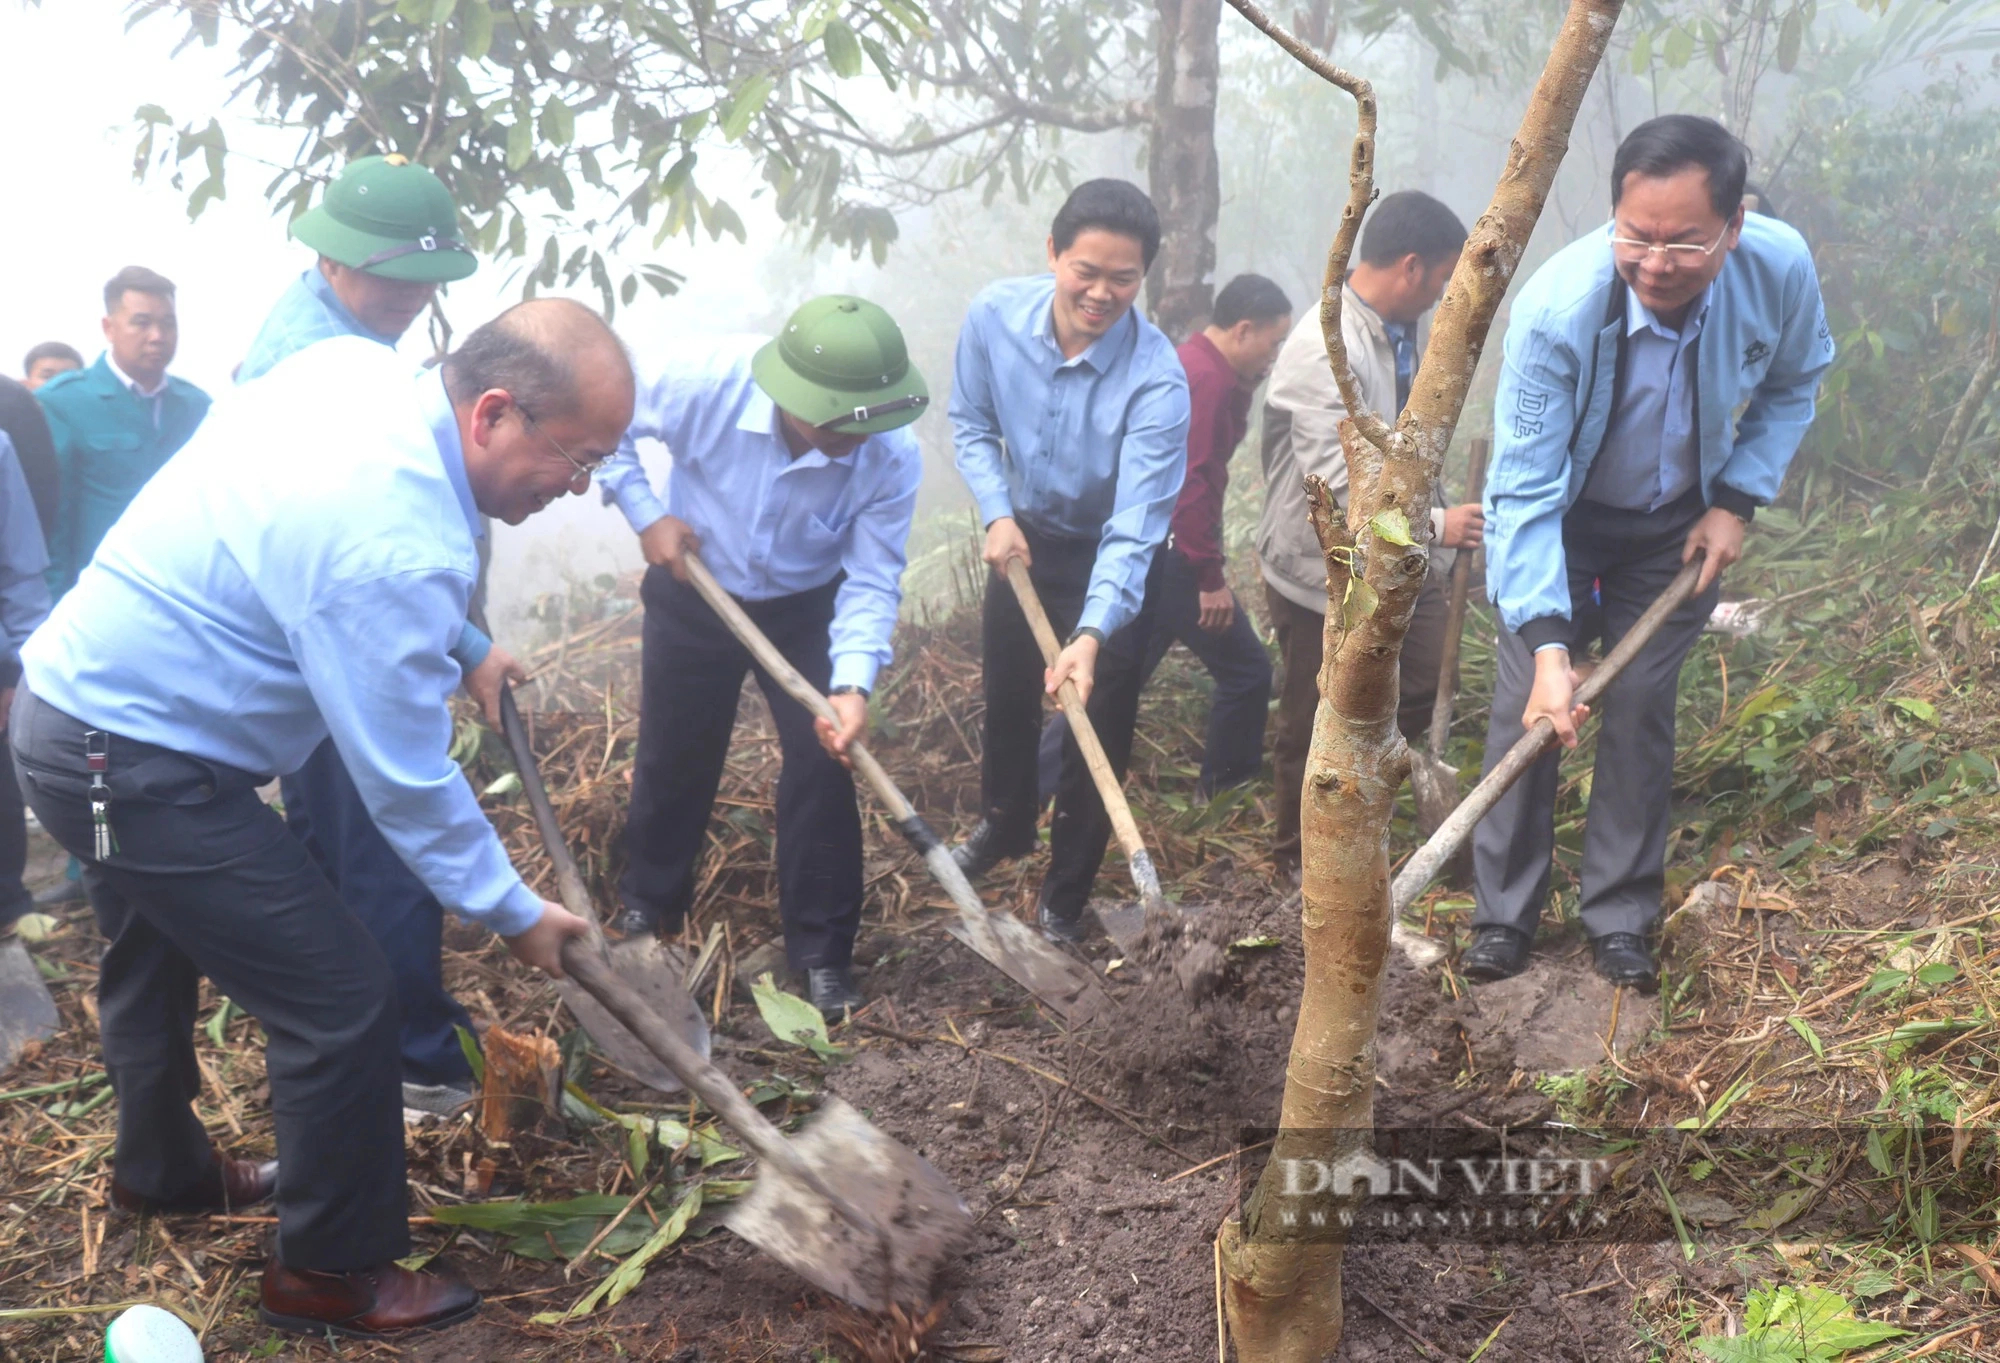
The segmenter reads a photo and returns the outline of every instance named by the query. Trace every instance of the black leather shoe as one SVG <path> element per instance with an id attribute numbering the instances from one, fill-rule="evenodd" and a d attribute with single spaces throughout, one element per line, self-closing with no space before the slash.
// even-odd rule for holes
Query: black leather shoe
<path id="1" fill-rule="evenodd" d="M 952 858 L 969 878 L 981 876 L 1003 861 L 1022 856 L 1033 850 L 1034 842 L 1032 835 L 1027 840 L 1010 845 L 1002 841 L 1000 832 L 990 819 L 981 819 L 966 840 L 951 849 Z"/>
<path id="2" fill-rule="evenodd" d="M 1063 917 L 1053 910 L 1045 894 L 1038 900 L 1037 911 L 1038 925 L 1045 938 L 1054 943 L 1081 946 L 1087 934 L 1085 914 L 1080 910 L 1072 917 Z"/>
<path id="3" fill-rule="evenodd" d="M 1490 924 L 1476 927 L 1472 941 L 1461 954 L 1458 968 L 1461 975 L 1474 982 L 1494 982 L 1519 974 L 1527 965 L 1532 950 L 1532 939 L 1526 934 L 1505 925 Z"/>
<path id="4" fill-rule="evenodd" d="M 1658 969 L 1652 952 L 1643 936 L 1626 932 L 1614 932 L 1592 939 L 1592 949 L 1595 966 L 1600 975 L 1613 984 L 1631 987 L 1650 995 L 1658 989 Z"/>
<path id="5" fill-rule="evenodd" d="M 842 1013 L 860 1009 L 867 1002 L 853 981 L 851 966 L 807 968 L 806 973 L 809 999 L 816 1009 L 827 1019 L 837 1019 Z"/>

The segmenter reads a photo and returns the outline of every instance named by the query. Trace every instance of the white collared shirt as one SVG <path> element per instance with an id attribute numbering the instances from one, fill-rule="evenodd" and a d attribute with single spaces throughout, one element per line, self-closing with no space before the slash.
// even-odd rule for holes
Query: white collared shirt
<path id="1" fill-rule="evenodd" d="M 103 356 L 107 367 L 120 383 L 137 397 L 151 402 L 154 428 L 159 430 L 163 412 L 163 398 L 168 386 L 168 376 L 163 372 L 156 385 L 149 390 L 122 370 L 108 349 Z"/>

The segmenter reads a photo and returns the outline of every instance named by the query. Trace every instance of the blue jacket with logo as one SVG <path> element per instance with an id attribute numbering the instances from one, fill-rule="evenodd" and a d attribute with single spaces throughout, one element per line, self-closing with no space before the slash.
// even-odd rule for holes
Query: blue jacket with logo
<path id="1" fill-rule="evenodd" d="M 1571 612 L 1561 520 L 1580 495 L 1612 413 L 1626 318 L 1625 286 L 1614 270 L 1608 226 L 1564 247 L 1527 281 L 1513 306 L 1496 399 L 1493 455 L 1485 490 L 1487 585 L 1505 627 L 1536 643 L 1565 638 Z M 1712 285 L 1699 345 L 1696 394 L 1702 490 L 1708 503 L 1747 516 L 1776 496 L 1788 466 L 1813 419 L 1818 381 L 1835 356 L 1810 250 L 1794 228 L 1750 212 L 1736 247 Z M 1523 630 L 1537 620 L 1556 627 Z"/>

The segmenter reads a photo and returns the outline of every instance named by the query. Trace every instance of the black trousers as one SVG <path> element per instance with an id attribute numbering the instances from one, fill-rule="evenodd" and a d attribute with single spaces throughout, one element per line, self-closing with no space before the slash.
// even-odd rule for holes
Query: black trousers
<path id="1" fill-rule="evenodd" d="M 393 973 L 401 1025 L 402 1077 L 417 1084 L 469 1083 L 471 1071 L 458 1037 L 458 1028 L 471 1029 L 470 1017 L 444 986 L 441 955 L 444 909 L 378 829 L 332 740 L 328 739 L 282 785 L 286 822 L 381 949 Z"/>
<path id="2" fill-rule="evenodd" d="M 257 775 L 114 736 L 109 739 L 110 824 L 118 843 L 108 861 L 94 861 L 83 723 L 21 690 L 10 723 L 14 763 L 26 799 L 53 838 L 83 862 L 85 886 L 107 945 L 101 960 L 98 996 L 104 1058 L 119 1105 L 114 1170 L 120 1183 L 146 1198 L 172 1199 L 199 1181 L 213 1158 L 210 1138 L 190 1108 L 202 1085 L 192 1042 L 200 977 L 205 976 L 262 1024 L 280 1170 L 277 1198 L 279 1259 L 293 1268 L 337 1272 L 379 1265 L 409 1253 L 396 1006 L 389 967 L 368 932 L 346 908 L 303 847 L 256 794 Z"/>
<path id="3" fill-rule="evenodd" d="M 1678 675 L 1720 595 L 1716 583 L 1677 610 L 1596 705 L 1599 725 L 1583 845 L 1580 916 L 1587 935 L 1649 931 L 1660 915 L 1667 836 L 1670 830 Z M 1667 507 L 1645 514 L 1580 501 L 1564 519 L 1563 538 L 1574 618 L 1585 635 L 1599 633 L 1608 652 L 1680 571 L 1685 537 L 1704 509 L 1698 490 Z M 1559 778 L 1559 749 L 1530 767 L 1474 830 L 1475 925 L 1501 924 L 1533 935 L 1548 897 L 1555 839 L 1553 813 Z M 1534 679 L 1534 656 L 1516 634 L 1504 630 L 1498 640 L 1494 699 L 1485 746 L 1489 770 L 1524 733 L 1521 718 Z"/>
<path id="4" fill-rule="evenodd" d="M 28 843 L 24 804 L 19 785 L 11 769 L 0 771 L 0 930 L 34 909 L 33 895 L 25 888 L 23 878 L 26 866 Z"/>
<path id="5" fill-rule="evenodd" d="M 626 837 L 627 865 L 618 887 L 624 904 L 674 932 L 681 929 L 692 901 L 698 864 L 725 761 L 745 672 L 753 672 L 772 712 L 783 755 L 777 797 L 776 857 L 787 955 L 793 969 L 848 965 L 861 916 L 863 843 L 852 775 L 820 747 L 810 714 L 762 669 L 694 590 L 657 565 L 643 579 L 642 708 Z M 829 632 L 840 578 L 821 587 L 787 597 L 741 603 L 753 622 L 814 686 L 824 691 L 830 680 Z"/>
<path id="6" fill-rule="evenodd" d="M 996 571 L 989 576 L 983 607 L 983 690 L 986 707 L 982 760 L 982 803 L 1003 847 L 1022 850 L 1033 845 L 1038 814 L 1037 737 L 1042 723 L 1045 667 L 1040 649 L 1008 581 Z M 1110 822 L 1073 736 L 1065 736 L 1051 829 L 1051 863 L 1042 895 L 1059 917 L 1075 917 L 1086 904 L 1109 839 Z M 1143 604 L 1139 616 L 1111 635 L 1100 651 L 1087 713 L 1110 762 L 1122 780 L 1128 765 L 1144 671 L 1144 650 L 1152 630 L 1152 607 Z M 1022 523 L 1031 554 L 1030 576 L 1059 639 L 1073 631 L 1081 614 L 1099 541 L 1044 535 Z"/>
<path id="7" fill-rule="evenodd" d="M 1204 666 L 1214 683 L 1198 790 L 1202 799 L 1254 778 L 1262 768 L 1264 736 L 1273 680 L 1271 661 L 1241 601 L 1225 630 L 1209 631 L 1200 627 L 1200 587 L 1196 568 L 1174 548 L 1164 546 L 1156 555 L 1145 589 L 1153 604 L 1149 631 L 1141 651 L 1140 684 L 1142 691 L 1174 643 L 1183 643 Z M 1044 801 L 1053 796 L 1059 783 L 1062 746 L 1069 730 L 1066 718 L 1059 711 L 1048 718 L 1042 733 L 1039 760 L 1039 791 Z"/>

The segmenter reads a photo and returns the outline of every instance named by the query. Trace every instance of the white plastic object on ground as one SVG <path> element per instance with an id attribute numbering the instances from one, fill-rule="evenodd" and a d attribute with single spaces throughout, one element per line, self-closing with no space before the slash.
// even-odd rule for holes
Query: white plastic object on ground
<path id="1" fill-rule="evenodd" d="M 174 1314 L 156 1306 L 141 1304 L 127 1309 L 112 1321 L 106 1336 L 105 1363 L 203 1363 L 203 1352 L 193 1331 Z"/>

